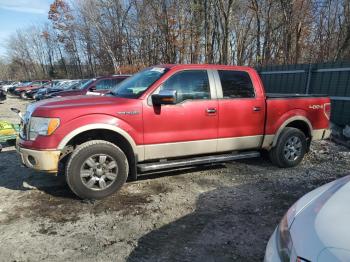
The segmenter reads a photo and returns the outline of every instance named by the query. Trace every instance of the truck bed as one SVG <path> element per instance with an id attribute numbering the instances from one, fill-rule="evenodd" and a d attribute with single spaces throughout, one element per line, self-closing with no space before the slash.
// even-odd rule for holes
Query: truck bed
<path id="1" fill-rule="evenodd" d="M 293 94 L 266 94 L 267 99 L 266 100 L 266 126 L 265 133 L 268 135 L 275 134 L 282 124 L 287 120 L 291 118 L 305 119 L 309 122 L 311 130 L 316 130 L 321 129 L 328 128 L 329 120 L 326 114 L 325 105 L 330 103 L 329 97 L 325 95 L 315 95 Z"/>

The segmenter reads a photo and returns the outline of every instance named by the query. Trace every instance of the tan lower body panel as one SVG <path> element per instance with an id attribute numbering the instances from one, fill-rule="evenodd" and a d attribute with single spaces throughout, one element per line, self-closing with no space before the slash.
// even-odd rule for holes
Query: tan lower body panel
<path id="1" fill-rule="evenodd" d="M 257 136 L 247 136 L 243 137 L 227 138 L 218 139 L 217 152 L 222 152 L 234 150 L 241 150 L 259 148 L 261 144 L 263 138 L 262 134 Z"/>
<path id="2" fill-rule="evenodd" d="M 317 129 L 312 131 L 312 141 L 326 139 L 330 137 L 331 131 L 330 129 Z"/>
<path id="3" fill-rule="evenodd" d="M 265 135 L 264 138 L 262 145 L 262 148 L 265 149 L 270 150 L 273 145 L 274 140 L 275 136 L 276 135 Z"/>
<path id="4" fill-rule="evenodd" d="M 259 148 L 262 141 L 263 135 L 257 136 L 251 136 L 243 137 L 227 138 L 206 140 L 202 140 L 186 142 L 166 143 L 162 144 L 144 145 L 144 160 L 159 159 L 165 158 L 186 156 L 193 155 L 206 154 L 229 151 Z"/>
<path id="5" fill-rule="evenodd" d="M 211 140 L 204 140 L 185 142 L 168 143 L 149 145 L 145 145 L 145 160 L 166 158 L 183 156 L 200 154 L 215 153 L 217 146 L 217 142 L 216 138 Z"/>

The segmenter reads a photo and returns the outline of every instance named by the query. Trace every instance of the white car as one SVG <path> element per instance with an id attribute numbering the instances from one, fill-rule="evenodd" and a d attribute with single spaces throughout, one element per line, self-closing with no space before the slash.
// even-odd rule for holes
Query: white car
<path id="1" fill-rule="evenodd" d="M 297 201 L 287 212 L 275 230 L 269 241 L 266 249 L 265 258 L 266 262 L 286 261 L 301 262 L 322 262 L 345 261 L 350 261 L 350 176 L 346 176 L 318 188 L 307 194 Z"/>

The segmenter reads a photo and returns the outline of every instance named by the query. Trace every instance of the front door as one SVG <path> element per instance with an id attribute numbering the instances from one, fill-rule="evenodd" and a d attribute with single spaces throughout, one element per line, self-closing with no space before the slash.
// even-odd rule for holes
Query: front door
<path id="1" fill-rule="evenodd" d="M 144 107 L 144 131 L 145 159 L 159 159 L 209 153 L 216 152 L 217 140 L 218 115 L 217 113 L 218 103 L 215 97 L 215 88 L 209 84 L 209 79 L 207 70 L 186 70 L 177 72 L 170 76 L 157 90 L 176 90 L 177 94 L 177 99 L 176 104 L 156 106 L 151 105 L 151 99 L 148 99 L 147 103 Z"/>

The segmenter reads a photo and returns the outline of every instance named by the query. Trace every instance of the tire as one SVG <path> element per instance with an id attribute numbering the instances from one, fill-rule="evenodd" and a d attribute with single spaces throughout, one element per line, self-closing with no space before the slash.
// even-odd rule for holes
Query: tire
<path id="1" fill-rule="evenodd" d="M 307 143 L 305 135 L 302 131 L 296 128 L 286 127 L 282 132 L 279 137 L 276 146 L 269 151 L 269 157 L 272 163 L 282 168 L 285 168 L 297 166 L 302 160 L 307 151 Z"/>
<path id="2" fill-rule="evenodd" d="M 67 162 L 65 175 L 67 183 L 71 190 L 79 197 L 83 199 L 101 199 L 114 193 L 120 189 L 127 179 L 129 168 L 127 157 L 121 149 L 112 143 L 102 140 L 92 140 L 79 145 L 74 151 Z"/>
<path id="3" fill-rule="evenodd" d="M 28 97 L 26 95 L 25 92 L 21 92 L 20 94 L 20 98 L 25 99 Z"/>

